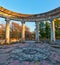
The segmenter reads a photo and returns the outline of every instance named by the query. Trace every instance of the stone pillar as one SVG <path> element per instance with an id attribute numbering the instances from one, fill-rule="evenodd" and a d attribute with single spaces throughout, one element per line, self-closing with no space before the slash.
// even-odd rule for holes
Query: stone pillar
<path id="1" fill-rule="evenodd" d="M 22 42 L 25 42 L 25 21 L 22 21 Z"/>
<path id="2" fill-rule="evenodd" d="M 35 22 L 36 26 L 35 33 L 36 31 L 36 38 L 35 38 L 37 43 L 38 41 L 39 43 L 39 22 Z"/>
<path id="3" fill-rule="evenodd" d="M 6 43 L 6 44 L 10 44 L 10 19 L 5 19 L 6 23 L 6 41 L 5 39 Z"/>
<path id="4" fill-rule="evenodd" d="M 51 41 L 54 41 L 55 43 L 55 21 L 53 20 L 51 20 Z"/>

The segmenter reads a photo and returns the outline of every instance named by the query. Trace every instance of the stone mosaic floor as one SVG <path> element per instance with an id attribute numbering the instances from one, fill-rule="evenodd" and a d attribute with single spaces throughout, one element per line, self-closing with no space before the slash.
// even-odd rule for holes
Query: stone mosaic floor
<path id="1" fill-rule="evenodd" d="M 32 42 L 27 43 L 29 42 L 27 42 L 25 43 L 22 44 L 22 43 L 17 44 L 9 45 L 0 46 L 0 65 L 60 65 L 60 49 L 56 48 L 52 48 L 49 44 L 43 43 L 42 44 L 38 43 L 39 44 Z"/>

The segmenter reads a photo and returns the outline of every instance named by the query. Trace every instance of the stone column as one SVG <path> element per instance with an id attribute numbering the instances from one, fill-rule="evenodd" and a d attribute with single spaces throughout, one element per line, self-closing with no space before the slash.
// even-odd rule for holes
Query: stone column
<path id="1" fill-rule="evenodd" d="M 37 43 L 38 41 L 39 43 L 39 22 L 35 22 L 36 26 L 35 33 L 36 31 L 36 38 L 35 38 Z"/>
<path id="2" fill-rule="evenodd" d="M 6 44 L 10 44 L 10 19 L 6 18 L 8 19 L 5 19 L 6 23 Z"/>
<path id="3" fill-rule="evenodd" d="M 25 21 L 22 21 L 22 42 L 25 42 Z"/>
<path id="4" fill-rule="evenodd" d="M 51 41 L 54 41 L 55 43 L 55 21 L 53 20 L 51 20 Z"/>

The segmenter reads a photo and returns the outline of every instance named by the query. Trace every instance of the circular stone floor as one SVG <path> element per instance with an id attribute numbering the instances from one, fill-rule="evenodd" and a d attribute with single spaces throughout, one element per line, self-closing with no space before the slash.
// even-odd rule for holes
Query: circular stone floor
<path id="1" fill-rule="evenodd" d="M 15 44 L 11 45 L 7 46 L 9 45 L 0 46 L 0 65 L 60 65 L 60 49 L 56 48 L 52 48 L 51 45 L 44 43 L 40 44 L 42 43 L 38 43 L 30 42 L 31 43 L 25 42 L 27 43 L 22 44 L 24 43 Z"/>

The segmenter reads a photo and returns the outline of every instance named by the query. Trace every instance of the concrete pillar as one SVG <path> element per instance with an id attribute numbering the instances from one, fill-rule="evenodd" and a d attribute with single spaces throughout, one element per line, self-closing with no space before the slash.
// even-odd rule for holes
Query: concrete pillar
<path id="1" fill-rule="evenodd" d="M 37 43 L 38 41 L 39 43 L 39 22 L 35 22 L 36 26 L 35 33 L 36 31 L 36 38 L 35 38 Z"/>
<path id="2" fill-rule="evenodd" d="M 5 19 L 6 23 L 6 44 L 10 44 L 10 19 Z"/>
<path id="3" fill-rule="evenodd" d="M 51 20 L 51 41 L 54 41 L 55 43 L 55 21 L 53 20 Z"/>
<path id="4" fill-rule="evenodd" d="M 22 21 L 22 42 L 25 42 L 25 23 L 26 22 Z"/>

